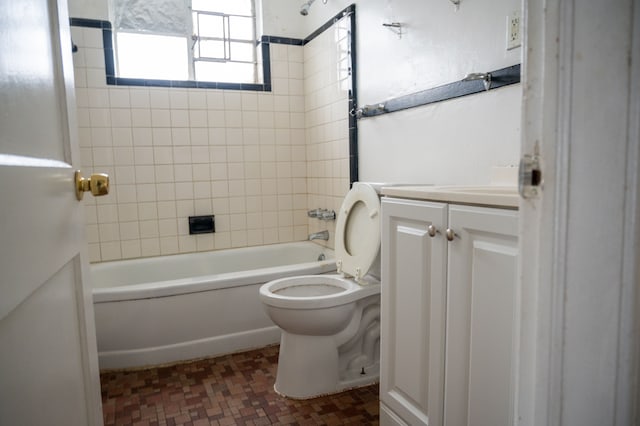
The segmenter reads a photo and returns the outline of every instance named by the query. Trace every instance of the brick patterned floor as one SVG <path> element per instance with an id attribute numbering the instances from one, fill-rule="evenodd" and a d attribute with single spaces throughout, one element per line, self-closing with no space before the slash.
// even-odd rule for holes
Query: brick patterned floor
<path id="1" fill-rule="evenodd" d="M 374 385 L 334 395 L 302 401 L 288 399 L 277 395 L 273 389 L 278 356 L 278 346 L 258 350 L 176 365 L 135 371 L 105 372 L 101 374 L 102 399 L 105 425 L 193 425 L 378 425 L 378 386 Z"/>

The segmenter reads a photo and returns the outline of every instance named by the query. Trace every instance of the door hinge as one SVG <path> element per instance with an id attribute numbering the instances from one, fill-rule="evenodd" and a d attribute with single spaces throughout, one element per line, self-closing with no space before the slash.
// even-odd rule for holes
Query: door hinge
<path id="1" fill-rule="evenodd" d="M 526 199 L 535 198 L 539 196 L 542 189 L 542 177 L 539 154 L 525 154 L 520 161 L 519 169 L 518 188 L 521 197 Z"/>

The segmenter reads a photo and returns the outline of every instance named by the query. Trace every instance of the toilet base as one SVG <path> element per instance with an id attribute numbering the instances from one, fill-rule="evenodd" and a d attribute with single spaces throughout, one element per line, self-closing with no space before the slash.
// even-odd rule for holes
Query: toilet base
<path id="1" fill-rule="evenodd" d="M 274 383 L 273 389 L 276 394 L 283 397 L 290 399 L 303 401 L 321 397 L 333 395 L 365 387 L 379 383 L 379 374 L 374 380 L 370 377 L 365 381 L 364 379 L 361 384 L 357 384 L 340 386 L 333 391 L 321 394 L 303 397 L 296 397 L 289 395 L 287 395 L 279 391 L 276 385 Z"/>
<path id="2" fill-rule="evenodd" d="M 295 399 L 308 399 L 339 392 L 376 383 L 379 381 L 379 363 L 377 362 L 365 368 L 365 374 L 355 370 L 345 372 L 344 377 L 340 378 L 338 348 L 336 347 L 335 336 L 314 336 L 296 335 L 282 331 L 278 368 L 274 390 L 280 395 Z"/>

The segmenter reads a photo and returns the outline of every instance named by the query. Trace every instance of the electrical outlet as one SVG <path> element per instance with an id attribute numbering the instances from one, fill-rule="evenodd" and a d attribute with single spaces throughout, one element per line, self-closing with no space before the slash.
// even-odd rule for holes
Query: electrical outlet
<path id="1" fill-rule="evenodd" d="M 513 11 L 507 18 L 507 51 L 521 46 L 521 16 L 519 11 Z"/>

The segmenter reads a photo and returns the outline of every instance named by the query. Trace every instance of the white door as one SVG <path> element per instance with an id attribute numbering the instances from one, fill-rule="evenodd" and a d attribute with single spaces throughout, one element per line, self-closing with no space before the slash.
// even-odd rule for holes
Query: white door
<path id="1" fill-rule="evenodd" d="M 380 395 L 381 403 L 380 424 L 385 425 L 395 425 L 408 424 L 414 426 L 424 425 L 435 426 L 442 425 L 443 390 L 444 376 L 446 239 L 444 235 L 447 217 L 447 204 L 384 198 L 382 204 L 382 255 L 381 322 L 381 372 Z"/>
<path id="2" fill-rule="evenodd" d="M 84 239 L 84 211 L 74 192 L 74 171 L 79 159 L 74 116 L 73 78 L 70 37 L 66 0 L 23 0 L 19 1 L 0 1 L 0 404 L 0 425 L 85 425 L 102 424 L 98 368 L 91 294 L 82 285 L 87 262 Z"/>
<path id="3" fill-rule="evenodd" d="M 638 325 L 640 321 L 640 85 L 640 0 L 599 1 L 529 0 L 524 2 L 527 34 L 524 40 L 522 154 L 541 154 L 542 185 L 539 197 L 523 200 L 520 205 L 521 287 L 522 320 L 517 418 L 521 426 L 554 425 L 638 425 L 638 368 L 639 362 Z"/>
<path id="4" fill-rule="evenodd" d="M 446 363 L 444 394 L 444 424 L 451 426 L 507 426 L 513 424 L 517 368 L 517 334 L 519 330 L 519 313 L 517 309 L 518 211 L 512 210 L 456 205 L 449 205 L 449 227 L 457 235 L 448 245 L 446 331 Z"/>

